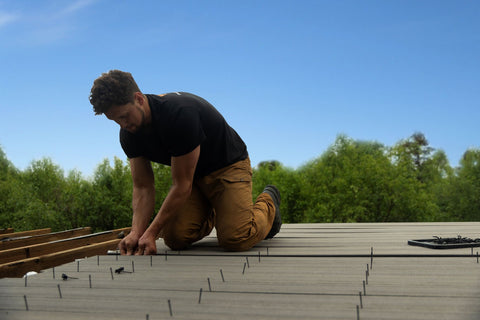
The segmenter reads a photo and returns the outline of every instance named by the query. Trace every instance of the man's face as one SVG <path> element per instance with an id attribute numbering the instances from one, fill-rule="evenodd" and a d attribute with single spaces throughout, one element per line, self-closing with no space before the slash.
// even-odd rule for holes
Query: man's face
<path id="1" fill-rule="evenodd" d="M 105 114 L 107 118 L 114 121 L 119 124 L 121 128 L 126 130 L 132 133 L 136 132 L 144 126 L 145 122 L 145 113 L 136 99 L 133 103 L 128 103 L 124 105 L 116 106 L 112 106 Z"/>

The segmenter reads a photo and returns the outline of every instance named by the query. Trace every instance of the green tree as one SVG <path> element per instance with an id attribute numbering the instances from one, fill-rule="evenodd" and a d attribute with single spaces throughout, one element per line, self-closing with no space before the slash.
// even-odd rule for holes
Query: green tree
<path id="1" fill-rule="evenodd" d="M 450 171 L 447 157 L 443 151 L 437 151 L 429 145 L 430 144 L 422 132 L 416 132 L 409 138 L 398 143 L 394 148 L 397 153 L 397 160 L 408 167 L 420 182 L 428 184 L 432 182 L 437 182 Z"/>
<path id="2" fill-rule="evenodd" d="M 171 172 L 171 168 L 168 166 L 156 163 L 152 163 L 152 169 L 154 174 L 155 184 L 155 207 L 158 212 L 161 206 L 169 191 L 172 184 Z M 152 218 L 153 220 L 153 215 Z"/>
<path id="3" fill-rule="evenodd" d="M 279 189 L 281 196 L 281 201 L 280 210 L 282 214 L 282 221 L 286 223 L 294 223 L 303 221 L 304 207 L 303 209 L 304 201 L 300 198 L 301 190 L 301 183 L 298 176 L 294 170 L 283 166 L 279 161 L 265 161 L 258 164 L 257 168 L 253 168 L 253 176 L 252 178 L 253 188 L 252 192 L 254 201 L 263 190 L 266 185 L 271 184 L 275 185 Z"/>
<path id="4" fill-rule="evenodd" d="M 32 196 L 45 203 L 55 203 L 60 199 L 64 185 L 64 174 L 62 169 L 57 165 L 53 163 L 51 159 L 47 158 L 44 158 L 40 160 L 32 161 L 23 174 L 23 180 Z"/>
<path id="5" fill-rule="evenodd" d="M 17 202 L 16 211 L 14 215 L 13 227 L 20 230 L 42 228 L 49 227 L 56 231 L 64 229 L 62 213 L 59 209 L 58 205 L 61 200 L 63 190 L 65 183 L 62 169 L 48 158 L 42 158 L 44 159 L 32 161 L 25 171 L 20 174 L 16 189 L 18 193 L 15 197 Z"/>
<path id="6" fill-rule="evenodd" d="M 89 226 L 89 217 L 95 206 L 94 200 L 95 196 L 93 186 L 91 182 L 84 179 L 79 171 L 75 170 L 70 171 L 65 180 L 65 185 L 62 191 L 62 199 L 59 205 L 64 222 L 64 226 L 69 229 Z"/>
<path id="7" fill-rule="evenodd" d="M 447 217 L 453 220 L 466 221 L 480 221 L 480 149 L 469 149 L 464 154 L 456 171 L 456 176 L 450 179 L 450 183 L 444 195 L 446 202 L 446 207 Z"/>
<path id="8" fill-rule="evenodd" d="M 0 145 L 0 181 L 5 181 L 9 175 L 16 174 L 18 174 L 18 171 L 14 166 L 8 159 Z"/>
<path id="9" fill-rule="evenodd" d="M 129 166 L 123 164 L 121 159 L 114 157 L 114 167 L 111 167 L 108 159 L 105 159 L 95 170 L 93 182 L 93 201 L 91 211 L 87 220 L 91 227 L 97 230 L 107 230 L 129 226 L 131 222 L 132 183 Z"/>
<path id="10" fill-rule="evenodd" d="M 12 222 L 14 219 L 14 213 L 16 210 L 16 204 L 15 200 L 17 192 L 18 180 L 18 171 L 13 165 L 7 158 L 1 147 L 0 148 L 0 228 L 5 228 L 12 227 Z"/>
<path id="11" fill-rule="evenodd" d="M 319 158 L 308 164 L 301 170 L 306 184 L 304 198 L 310 200 L 305 214 L 308 222 L 348 222 L 387 221 L 391 219 L 391 214 L 394 204 L 392 197 L 393 193 L 393 185 L 390 179 L 393 175 L 392 166 L 385 153 L 385 147 L 379 143 L 373 142 L 355 141 L 341 134 L 332 146 Z"/>
<path id="12" fill-rule="evenodd" d="M 404 191 L 405 196 L 399 204 L 403 211 L 403 215 L 413 221 L 434 221 L 445 220 L 445 205 L 443 197 L 446 191 L 447 185 L 454 173 L 448 162 L 446 155 L 442 150 L 436 150 L 428 145 L 428 141 L 423 134 L 417 132 L 411 136 L 408 140 L 401 141 L 391 148 L 391 157 L 392 161 L 396 166 L 400 176 L 405 180 L 404 188 L 408 188 Z"/>

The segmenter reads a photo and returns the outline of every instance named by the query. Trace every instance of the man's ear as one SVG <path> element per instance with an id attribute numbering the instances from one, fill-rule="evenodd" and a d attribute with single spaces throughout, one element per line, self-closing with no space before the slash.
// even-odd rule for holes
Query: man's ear
<path id="1" fill-rule="evenodd" d="M 144 96 L 141 92 L 135 92 L 134 95 L 134 99 L 136 102 L 137 100 L 139 104 L 142 105 L 144 104 L 145 97 Z"/>

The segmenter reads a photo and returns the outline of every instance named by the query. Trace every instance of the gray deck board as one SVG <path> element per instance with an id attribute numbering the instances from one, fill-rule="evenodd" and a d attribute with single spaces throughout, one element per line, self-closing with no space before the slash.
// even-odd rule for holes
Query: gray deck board
<path id="1" fill-rule="evenodd" d="M 271 255 L 369 255 L 372 246 L 374 249 L 374 253 L 379 255 L 468 255 L 473 251 L 469 248 L 450 250 L 434 250 L 426 248 L 411 246 L 407 245 L 408 240 L 431 238 L 435 236 L 448 237 L 455 237 L 459 235 L 475 239 L 480 237 L 480 222 L 468 222 L 466 223 L 394 223 L 388 224 L 384 223 L 340 224 L 296 224 L 284 225 L 281 231 L 275 238 L 264 241 L 249 251 L 251 253 L 266 252 L 267 246 Z M 193 254 L 228 254 L 235 255 L 239 253 L 228 253 L 218 248 L 215 233 L 200 241 L 184 253 Z M 160 239 L 157 243 L 158 252 L 162 253 L 168 249 Z M 480 251 L 480 248 L 474 248 L 474 252 Z"/>
<path id="2" fill-rule="evenodd" d="M 480 265 L 470 249 L 435 250 L 407 245 L 409 239 L 429 238 L 434 235 L 445 237 L 468 236 L 476 239 L 480 233 L 480 223 L 473 223 L 320 224 L 285 225 L 277 237 L 263 242 L 248 252 L 226 252 L 216 246 L 215 233 L 183 252 L 170 251 L 158 240 L 158 255 L 152 257 L 103 255 L 84 259 L 56 267 L 27 278 L 26 288 L 24 279 L 8 278 L 0 279 L 0 319 L 147 319 L 207 319 L 357 319 L 357 305 L 361 319 L 480 319 Z M 112 281 L 110 270 L 122 267 L 131 272 L 133 261 L 135 273 L 115 274 Z M 62 273 L 79 279 L 61 280 Z M 361 291 L 363 308 L 359 307 Z M 174 316 L 170 316 L 168 300 Z M 26 311 L 24 296 L 30 310 Z M 199 300 L 200 287 L 202 291 L 201 304 Z M 370 254 L 373 246 L 373 264 Z M 63 298 L 59 297 L 58 284 Z M 93 281 L 90 289 L 89 275 Z"/>

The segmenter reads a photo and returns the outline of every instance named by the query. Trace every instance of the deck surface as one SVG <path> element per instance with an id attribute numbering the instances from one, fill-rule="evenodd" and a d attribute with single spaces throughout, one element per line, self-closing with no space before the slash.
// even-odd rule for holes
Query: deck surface
<path id="1" fill-rule="evenodd" d="M 214 234 L 201 241 L 188 250 L 179 252 L 167 249 L 161 240 L 157 242 L 158 256 L 128 256 L 106 255 L 96 256 L 48 269 L 27 279 L 11 278 L 0 279 L 0 319 L 255 319 L 480 319 L 480 266 L 477 256 L 478 248 L 439 250 L 407 245 L 408 240 L 442 237 L 480 237 L 480 222 L 468 223 L 319 224 L 296 224 L 284 225 L 281 232 L 273 239 L 264 241 L 250 251 L 238 253 L 226 252 L 218 248 Z M 121 267 L 127 272 L 117 274 L 113 271 Z M 65 281 L 60 277 L 65 273 L 69 278 Z"/>

